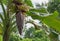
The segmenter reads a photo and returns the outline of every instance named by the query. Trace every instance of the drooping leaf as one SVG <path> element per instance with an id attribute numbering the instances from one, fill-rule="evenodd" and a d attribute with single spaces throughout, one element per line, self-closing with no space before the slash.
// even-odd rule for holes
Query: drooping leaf
<path id="1" fill-rule="evenodd" d="M 59 32 L 60 32 L 60 22 L 57 18 L 58 14 L 56 11 L 52 16 L 50 16 L 43 18 L 42 22 L 43 20 L 43 24 L 44 23 L 55 30 Z"/>
<path id="2" fill-rule="evenodd" d="M 47 25 L 57 31 L 60 32 L 60 22 L 57 18 L 58 16 L 58 12 L 54 12 L 53 14 L 48 16 L 42 17 L 35 14 L 29 13 L 27 14 L 30 15 L 32 18 L 40 20 Z"/>
<path id="3" fill-rule="evenodd" d="M 30 9 L 30 11 L 35 12 L 43 13 L 47 13 L 45 9 L 46 8 L 43 8 L 39 9 Z"/>

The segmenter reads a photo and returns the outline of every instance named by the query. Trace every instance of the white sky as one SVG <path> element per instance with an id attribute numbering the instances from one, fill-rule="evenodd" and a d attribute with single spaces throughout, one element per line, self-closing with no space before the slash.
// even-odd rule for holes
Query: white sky
<path id="1" fill-rule="evenodd" d="M 40 3 L 41 5 L 42 1 L 44 3 L 48 3 L 48 0 L 32 0 L 33 3 Z"/>
<path id="2" fill-rule="evenodd" d="M 49 2 L 47 1 L 49 0 L 31 0 L 35 8 L 36 5 L 34 4 L 38 3 L 40 4 L 44 3 L 44 4 Z"/>
<path id="3" fill-rule="evenodd" d="M 2 12 L 2 9 L 0 4 L 0 12 Z"/>
<path id="4" fill-rule="evenodd" d="M 2 10 L 1 4 L 0 7 L 0 12 L 4 12 Z M 6 10 L 6 6 L 4 4 L 4 6 Z"/>

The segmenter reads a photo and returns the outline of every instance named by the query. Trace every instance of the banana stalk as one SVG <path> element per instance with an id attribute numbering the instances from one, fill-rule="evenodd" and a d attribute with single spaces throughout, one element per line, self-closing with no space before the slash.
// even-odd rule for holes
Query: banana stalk
<path id="1" fill-rule="evenodd" d="M 29 10 L 27 6 L 27 5 L 17 1 L 18 0 L 14 0 L 13 2 L 15 5 L 17 10 L 16 13 L 16 20 L 17 26 L 20 34 L 21 36 L 22 32 L 24 21 L 26 11 L 28 11 Z"/>

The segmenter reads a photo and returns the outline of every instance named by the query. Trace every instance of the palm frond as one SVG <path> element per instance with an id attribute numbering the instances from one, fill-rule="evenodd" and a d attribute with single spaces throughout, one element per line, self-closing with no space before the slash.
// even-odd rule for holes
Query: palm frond
<path id="1" fill-rule="evenodd" d="M 0 2 L 3 12 L 4 17 L 6 18 L 6 12 L 3 4 L 1 0 Z"/>
<path id="2" fill-rule="evenodd" d="M 1 15 L 0 13 L 0 18 L 3 22 L 4 18 L 2 14 Z"/>

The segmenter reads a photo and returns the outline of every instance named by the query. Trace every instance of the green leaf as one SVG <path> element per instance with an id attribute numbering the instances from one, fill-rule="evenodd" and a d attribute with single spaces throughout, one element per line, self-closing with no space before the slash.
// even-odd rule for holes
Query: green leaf
<path id="1" fill-rule="evenodd" d="M 11 25 L 12 26 L 14 26 L 16 23 L 16 21 L 13 21 Z"/>
<path id="2" fill-rule="evenodd" d="M 14 31 L 15 29 L 16 31 L 16 27 L 18 26 L 14 25 L 14 27 L 10 28 L 10 32 Z"/>
<path id="3" fill-rule="evenodd" d="M 48 16 L 44 17 L 42 21 L 44 22 L 42 23 L 44 23 L 55 30 L 59 32 L 60 32 L 60 22 L 57 18 L 58 16 L 58 12 L 55 11 L 53 14 L 53 15 Z"/>
<path id="4" fill-rule="evenodd" d="M 4 6 L 2 2 L 1 3 L 0 1 L 3 12 L 4 17 L 6 18 L 6 12 Z"/>
<path id="5" fill-rule="evenodd" d="M 26 13 L 29 17 L 30 16 L 34 19 L 39 19 L 39 20 L 44 18 L 42 17 L 37 15 L 33 12 L 28 12 Z"/>
<path id="6" fill-rule="evenodd" d="M 55 18 L 59 16 L 59 14 L 56 10 L 55 12 L 54 10 L 53 17 L 55 17 Z"/>
<path id="7" fill-rule="evenodd" d="M 4 2 L 2 3 L 7 4 L 7 0 L 0 0 L 0 2 Z"/>
<path id="8" fill-rule="evenodd" d="M 32 0 L 24 0 L 25 3 L 29 6 L 33 7 L 33 5 L 31 1 Z"/>
<path id="9" fill-rule="evenodd" d="M 3 38 L 1 34 L 0 37 L 0 41 L 3 41 Z"/>
<path id="10" fill-rule="evenodd" d="M 2 14 L 0 14 L 0 18 L 3 22 L 4 19 Z"/>
<path id="11" fill-rule="evenodd" d="M 30 11 L 35 12 L 43 13 L 47 13 L 48 12 L 44 9 L 46 8 L 42 8 L 40 9 L 30 9 Z"/>
<path id="12" fill-rule="evenodd" d="M 49 16 L 43 17 L 39 16 L 35 14 L 29 13 L 27 13 L 28 16 L 29 14 L 32 18 L 40 20 L 47 25 L 57 31 L 60 32 L 60 22 L 57 18 L 58 14 L 56 11 L 55 13 L 52 13 L 54 14 Z"/>
<path id="13" fill-rule="evenodd" d="M 3 33 L 2 24 L 0 22 L 0 34 L 2 34 Z"/>

